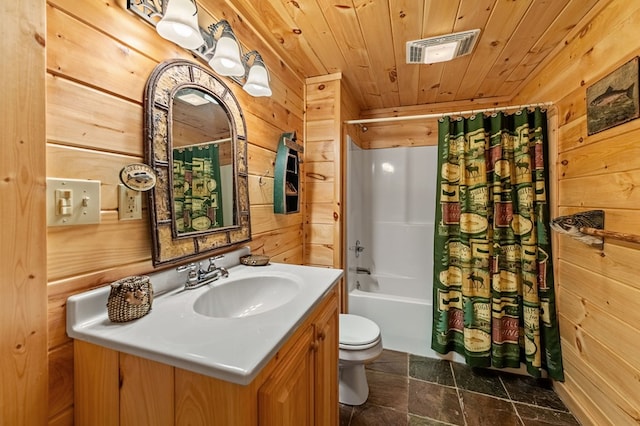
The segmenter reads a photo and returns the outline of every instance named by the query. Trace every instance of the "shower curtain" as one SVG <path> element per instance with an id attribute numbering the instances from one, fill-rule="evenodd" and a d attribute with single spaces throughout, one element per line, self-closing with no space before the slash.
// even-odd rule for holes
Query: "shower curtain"
<path id="1" fill-rule="evenodd" d="M 432 349 L 443 354 L 452 350 L 464 355 L 467 363 L 474 367 L 519 368 L 522 361 L 532 376 L 539 377 L 544 368 L 552 379 L 564 380 L 555 300 L 547 199 L 546 112 L 536 109 L 532 111 L 524 110 L 512 115 L 497 113 L 487 117 L 480 115 L 467 119 L 443 117 L 439 122 L 438 169 L 438 190 L 436 204 L 436 229 L 434 241 L 434 303 Z"/>
<path id="2" fill-rule="evenodd" d="M 223 222 L 222 198 L 220 180 L 219 151 L 218 144 L 209 143 L 207 144 L 177 148 L 173 149 L 173 188 L 174 206 L 176 217 L 176 229 L 178 233 L 201 231 L 221 227 Z"/>

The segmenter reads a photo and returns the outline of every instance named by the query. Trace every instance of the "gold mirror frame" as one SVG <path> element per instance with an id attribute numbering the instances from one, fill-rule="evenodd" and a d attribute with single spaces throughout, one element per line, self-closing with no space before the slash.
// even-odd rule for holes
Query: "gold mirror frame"
<path id="1" fill-rule="evenodd" d="M 243 113 L 235 96 L 226 85 L 210 71 L 196 63 L 179 59 L 162 62 L 153 70 L 146 84 L 144 96 L 144 123 L 145 161 L 153 168 L 157 175 L 157 184 L 148 194 L 153 250 L 152 258 L 154 266 L 182 261 L 248 242 L 251 238 L 248 187 L 246 125 Z M 181 89 L 186 87 L 196 88 L 209 93 L 216 98 L 227 113 L 231 132 L 234 162 L 233 181 L 234 185 L 234 225 L 179 237 L 174 228 L 172 182 L 172 107 L 175 94 Z"/>

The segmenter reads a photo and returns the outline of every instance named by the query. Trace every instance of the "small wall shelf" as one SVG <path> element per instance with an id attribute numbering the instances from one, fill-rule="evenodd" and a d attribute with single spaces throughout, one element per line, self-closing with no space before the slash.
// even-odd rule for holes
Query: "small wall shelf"
<path id="1" fill-rule="evenodd" d="M 285 214 L 296 213 L 300 211 L 300 172 L 299 165 L 302 161 L 297 154 L 303 152 L 303 147 L 297 143 L 296 132 L 286 132 L 281 135 L 278 145 L 274 175 L 274 213 L 281 214 Z"/>

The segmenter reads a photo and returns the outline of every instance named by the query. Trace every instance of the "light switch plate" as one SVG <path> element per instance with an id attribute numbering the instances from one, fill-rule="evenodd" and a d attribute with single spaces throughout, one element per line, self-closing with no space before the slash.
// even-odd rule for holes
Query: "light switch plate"
<path id="1" fill-rule="evenodd" d="M 91 180 L 47 178 L 47 188 L 46 192 L 47 196 L 47 226 L 85 225 L 88 224 L 96 224 L 100 223 L 100 181 Z"/>
<path id="2" fill-rule="evenodd" d="M 118 206 L 119 220 L 133 220 L 142 218 L 142 207 L 141 205 L 142 201 L 141 192 L 133 189 L 127 188 L 124 184 L 119 184 L 118 188 L 119 194 L 119 202 Z"/>

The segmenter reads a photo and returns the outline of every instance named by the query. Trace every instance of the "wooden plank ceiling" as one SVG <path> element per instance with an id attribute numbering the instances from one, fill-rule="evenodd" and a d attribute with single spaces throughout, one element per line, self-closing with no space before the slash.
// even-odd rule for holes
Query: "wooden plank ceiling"
<path id="1" fill-rule="evenodd" d="M 609 0 L 226 0 L 275 51 L 284 61 L 305 77 L 341 72 L 363 110 L 460 101 L 483 98 L 511 98 L 521 84 L 531 77 L 538 65 L 553 52 L 569 33 L 594 6 Z M 408 65 L 405 59 L 406 41 L 480 28 L 480 37 L 473 53 L 445 63 L 425 65 Z M 278 66 L 267 62 L 268 67 Z"/>

